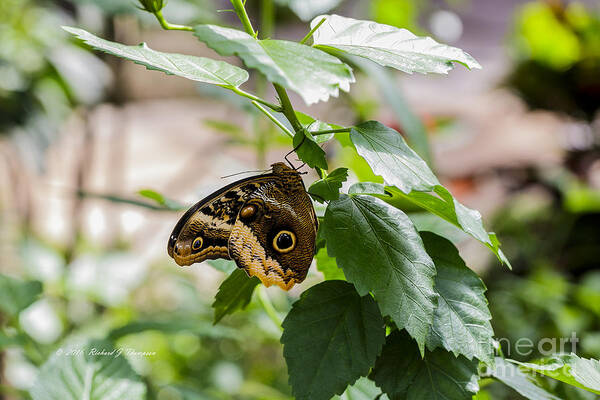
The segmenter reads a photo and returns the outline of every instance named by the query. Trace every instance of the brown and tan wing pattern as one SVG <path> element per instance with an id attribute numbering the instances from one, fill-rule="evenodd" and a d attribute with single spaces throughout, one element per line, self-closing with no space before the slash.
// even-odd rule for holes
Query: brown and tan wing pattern
<path id="1" fill-rule="evenodd" d="M 248 178 L 230 184 L 197 203 L 184 214 L 175 227 L 170 237 L 167 249 L 169 254 L 180 265 L 189 265 L 209 259 L 223 258 L 232 259 L 251 276 L 257 276 L 267 287 L 275 284 L 287 291 L 295 284 L 304 281 L 313 258 L 317 231 L 317 220 L 314 210 L 299 173 L 282 163 L 275 163 L 272 173 Z"/>
<path id="2" fill-rule="evenodd" d="M 273 179 L 271 173 L 247 178 L 231 183 L 200 201 L 190 208 L 179 220 L 170 236 L 167 248 L 168 253 L 180 266 L 189 265 L 209 259 L 225 258 L 229 260 L 228 242 L 231 231 L 240 209 L 248 196 Z"/>
<path id="3" fill-rule="evenodd" d="M 274 179 L 248 196 L 232 229 L 229 240 L 229 253 L 232 259 L 251 276 L 257 276 L 267 287 L 275 284 L 288 291 L 293 285 L 304 280 L 313 259 L 317 229 L 316 217 L 312 203 L 306 192 L 299 174 L 284 164 L 274 164 Z"/>

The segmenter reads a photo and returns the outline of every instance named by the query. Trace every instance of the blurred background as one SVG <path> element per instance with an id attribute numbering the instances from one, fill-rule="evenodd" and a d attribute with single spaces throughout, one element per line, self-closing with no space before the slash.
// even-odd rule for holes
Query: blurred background
<path id="1" fill-rule="evenodd" d="M 33 303 L 14 308 L 7 304 L 6 283 L 0 285 L 0 357 L 0 399 L 25 399 L 40 366 L 63 343 L 77 337 L 110 338 L 117 346 L 155 353 L 152 357 L 128 357 L 155 399 L 291 399 L 277 327 L 254 299 L 245 312 L 239 312 L 214 325 L 211 305 L 218 287 L 232 266 L 221 262 L 179 268 L 166 254 L 167 237 L 182 212 L 172 210 L 192 203 L 238 177 L 223 179 L 228 174 L 262 168 L 282 159 L 292 145 L 246 102 L 213 87 L 162 74 L 114 57 L 92 52 L 61 29 L 60 25 L 75 25 L 111 40 L 129 44 L 145 42 L 155 50 L 218 57 L 188 33 L 162 31 L 152 16 L 137 9 L 133 0 L 1 0 L 0 11 L 0 273 L 26 281 L 42 292 Z M 562 338 L 577 332 L 579 356 L 600 358 L 600 36 L 600 5 L 597 1 L 443 0 L 331 0 L 325 1 L 263 0 L 246 3 L 261 35 L 298 40 L 308 32 L 306 21 L 325 11 L 395 25 L 464 49 L 481 63 L 483 70 L 468 71 L 459 66 L 447 76 L 408 75 L 356 64 L 357 83 L 335 100 L 306 107 L 298 96 L 291 97 L 298 109 L 323 121 L 347 125 L 374 118 L 404 133 L 431 163 L 439 177 L 461 202 L 482 212 L 488 229 L 496 232 L 515 270 L 509 273 L 485 248 L 434 217 L 411 213 L 418 227 L 452 235 L 468 265 L 479 273 L 487 284 L 494 329 L 506 355 L 522 361 L 540 357 L 536 350 L 523 356 L 512 348 L 518 338 Z M 234 13 L 216 11 L 231 8 L 226 0 L 170 0 L 164 12 L 170 22 L 236 24 Z M 352 179 L 379 180 L 351 150 L 332 142 L 325 146 L 331 166 L 350 166 Z M 264 291 L 282 317 L 302 291 L 323 279 L 313 267 L 307 280 L 287 294 L 276 288 Z M 478 399 L 519 399 L 518 393 L 485 381 Z M 273 100 L 275 95 L 262 79 L 256 76 L 244 86 Z M 594 399 L 579 389 L 555 387 L 564 399 Z"/>

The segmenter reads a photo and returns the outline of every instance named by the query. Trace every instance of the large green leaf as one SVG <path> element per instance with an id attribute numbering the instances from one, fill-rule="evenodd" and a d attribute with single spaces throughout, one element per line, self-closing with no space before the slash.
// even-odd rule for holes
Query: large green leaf
<path id="1" fill-rule="evenodd" d="M 238 30 L 212 25 L 197 25 L 195 29 L 195 34 L 198 38 L 220 54 L 225 56 L 238 55 L 249 68 L 255 68 L 265 75 L 269 81 L 276 83 L 295 91 L 310 105 L 319 101 L 326 101 L 332 95 L 337 97 L 340 89 L 348 92 L 350 83 L 355 82 L 351 68 L 336 58 L 320 50 L 294 42 L 279 40 L 257 40 L 246 33 Z"/>
<path id="2" fill-rule="evenodd" d="M 42 291 L 42 284 L 38 281 L 24 281 L 1 274 L 0 275 L 0 311 L 1 311 L 11 316 L 14 316 L 34 302 Z"/>
<path id="3" fill-rule="evenodd" d="M 315 200 L 322 203 L 326 201 L 335 200 L 339 198 L 339 190 L 341 189 L 342 185 L 348 178 L 348 168 L 337 168 L 330 173 L 325 177 L 316 181 L 309 187 L 308 192 Z"/>
<path id="4" fill-rule="evenodd" d="M 385 187 L 384 192 L 390 196 L 402 201 L 402 207 L 408 203 L 435 214 L 457 226 L 467 233 L 483 243 L 494 252 L 500 261 L 506 264 L 510 269 L 510 264 L 499 248 L 499 243 L 495 235 L 486 231 L 483 225 L 482 218 L 478 211 L 467 208 L 455 199 L 447 189 L 442 186 L 428 166 L 406 143 L 400 134 L 395 130 L 375 121 L 368 121 L 352 128 L 350 136 L 357 151 L 367 162 L 375 174 L 380 175 L 389 186 Z"/>
<path id="5" fill-rule="evenodd" d="M 120 354 L 110 343 L 102 341 L 93 341 L 81 346 L 71 346 L 60 349 L 44 363 L 30 393 L 34 400 L 101 400 L 114 399 L 141 400 L 146 399 L 146 387 L 139 376 L 135 373 L 125 358 L 124 354 Z"/>
<path id="6" fill-rule="evenodd" d="M 156 70 L 186 78 L 191 80 L 228 87 L 237 87 L 249 79 L 247 71 L 227 63 L 207 58 L 171 53 L 166 53 L 153 50 L 143 43 L 137 46 L 130 46 L 102 39 L 84 30 L 72 27 L 62 27 L 67 31 L 73 34 L 95 49 L 123 58 L 130 60 L 151 70 Z"/>
<path id="7" fill-rule="evenodd" d="M 458 202 L 446 188 L 440 185 L 436 185 L 431 192 L 422 192 L 416 191 L 406 194 L 394 187 L 385 188 L 388 192 L 401 198 L 450 222 L 487 246 L 498 258 L 501 262 L 511 268 L 511 264 L 499 247 L 500 244 L 495 234 L 485 230 L 482 219 L 481 214 L 476 210 L 471 209 Z"/>
<path id="8" fill-rule="evenodd" d="M 437 307 L 435 311 L 432 328 L 427 340 L 427 346 L 430 351 L 440 346 L 457 355 L 462 355 L 470 360 L 474 357 L 489 364 L 494 362 L 493 331 L 490 322 L 491 316 L 485 296 L 486 287 L 480 278 L 465 265 L 457 250 L 451 242 L 430 232 L 423 232 L 421 236 L 428 254 L 433 259 L 437 272 L 434 289 L 439 294 Z"/>
<path id="9" fill-rule="evenodd" d="M 530 400 L 561 400 L 559 398 L 536 385 L 531 377 L 521 371 L 518 366 L 514 365 L 500 357 L 496 357 L 495 362 L 495 367 L 491 372 L 491 376 L 492 376 L 513 389 L 526 398 Z"/>
<path id="10" fill-rule="evenodd" d="M 431 352 L 427 351 L 422 358 L 414 341 L 403 331 L 394 331 L 386 338 L 386 342 L 370 376 L 383 391 L 393 400 L 399 399 L 418 400 L 443 399 L 450 400 L 470 400 L 473 394 L 479 390 L 478 381 L 477 360 L 470 361 L 461 356 L 457 358 L 450 353 L 440 349 Z"/>
<path id="11" fill-rule="evenodd" d="M 383 66 L 388 66 L 409 73 L 417 72 L 422 73 L 446 73 L 453 68 L 453 62 L 458 62 L 468 68 L 481 68 L 478 62 L 463 50 L 438 43 L 429 37 L 419 37 L 407 30 L 369 21 L 357 20 L 336 15 L 327 15 L 314 18 L 310 26 L 314 28 L 325 16 L 327 20 L 315 31 L 313 38 L 314 46 L 333 53 L 342 52 L 366 58 Z"/>
<path id="12" fill-rule="evenodd" d="M 555 379 L 566 383 L 589 391 L 596 394 L 600 394 L 600 364 L 599 360 L 582 358 L 573 353 L 566 355 L 557 355 L 540 361 L 535 363 L 523 363 L 512 360 L 508 360 L 528 369 L 535 372 L 540 373 Z"/>
<path id="13" fill-rule="evenodd" d="M 212 306 L 214 309 L 214 324 L 218 323 L 224 316 L 232 313 L 239 309 L 244 309 L 250 302 L 255 288 L 261 281 L 256 277 L 249 277 L 243 269 L 236 269 L 222 282 L 216 295 L 215 300 Z"/>
<path id="14" fill-rule="evenodd" d="M 329 255 L 336 258 L 337 263 L 343 270 L 348 281 L 353 282 L 361 296 L 373 291 L 383 314 L 391 316 L 398 327 L 406 329 L 417 341 L 422 352 L 432 323 L 437 296 L 433 290 L 435 271 L 433 262 L 426 252 L 422 240 L 409 218 L 401 211 L 376 198 L 368 196 L 351 196 L 341 195 L 339 200 L 331 201 L 327 208 L 323 225 Z"/>
<path id="15" fill-rule="evenodd" d="M 353 127 L 349 135 L 357 151 L 367 162 L 375 174 L 382 176 L 387 184 L 395 186 L 405 193 L 413 191 L 431 191 L 435 186 L 440 184 L 437 178 L 427 165 L 406 143 L 399 132 L 376 121 L 368 121 Z"/>
<path id="16" fill-rule="evenodd" d="M 352 284 L 342 281 L 325 281 L 305 291 L 293 306 L 283 323 L 284 332 L 281 339 L 288 368 L 290 385 L 296 399 L 329 400 L 333 395 L 342 393 L 349 384 L 353 384 L 359 377 L 366 375 L 377 357 L 385 340 L 385 332 L 384 323 L 376 303 L 370 295 L 360 296 Z"/>

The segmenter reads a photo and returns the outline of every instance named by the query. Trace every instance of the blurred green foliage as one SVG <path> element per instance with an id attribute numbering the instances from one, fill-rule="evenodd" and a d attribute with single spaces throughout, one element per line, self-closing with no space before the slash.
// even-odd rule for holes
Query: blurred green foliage
<path id="1" fill-rule="evenodd" d="M 532 108 L 540 108 L 563 112 L 581 119 L 592 120 L 600 104 L 600 17 L 600 10 L 587 7 L 579 2 L 570 2 L 564 5 L 560 2 L 537 1 L 528 3 L 521 8 L 517 17 L 514 33 L 512 39 L 518 62 L 507 80 L 507 84 L 515 89 Z"/>

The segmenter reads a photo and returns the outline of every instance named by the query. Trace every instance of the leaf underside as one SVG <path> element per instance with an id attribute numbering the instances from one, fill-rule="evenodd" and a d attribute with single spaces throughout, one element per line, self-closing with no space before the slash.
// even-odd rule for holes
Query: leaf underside
<path id="1" fill-rule="evenodd" d="M 247 67 L 256 69 L 266 76 L 269 81 L 279 84 L 298 93 L 308 105 L 321 101 L 327 101 L 330 96 L 337 97 L 340 89 L 348 92 L 350 83 L 354 82 L 354 78 L 351 68 L 335 57 L 312 47 L 293 42 L 281 40 L 257 40 L 246 33 L 238 30 L 212 25 L 197 25 L 195 29 L 195 36 L 220 54 L 226 56 L 237 55 L 242 59 Z"/>
<path id="2" fill-rule="evenodd" d="M 136 46 L 125 45 L 100 38 L 84 30 L 71 27 L 62 27 L 67 31 L 80 39 L 93 48 L 142 65 L 151 70 L 155 70 L 182 77 L 195 81 L 230 87 L 237 87 L 248 80 L 248 72 L 240 68 L 224 62 L 202 57 L 155 51 L 143 44 Z"/>
<path id="3" fill-rule="evenodd" d="M 470 69 L 481 67 L 475 59 L 461 49 L 439 43 L 429 37 L 419 37 L 407 30 L 371 21 L 358 20 L 337 15 L 321 15 L 313 19 L 310 26 L 314 28 L 323 18 L 328 18 L 313 34 L 314 46 L 333 53 L 341 52 L 365 58 L 384 66 L 391 67 L 407 73 L 439 73 L 444 74 L 453 68 L 453 62 L 459 63 Z"/>

